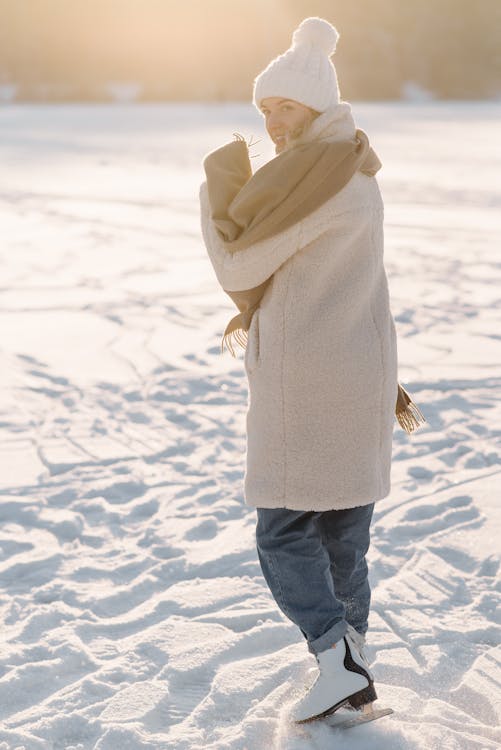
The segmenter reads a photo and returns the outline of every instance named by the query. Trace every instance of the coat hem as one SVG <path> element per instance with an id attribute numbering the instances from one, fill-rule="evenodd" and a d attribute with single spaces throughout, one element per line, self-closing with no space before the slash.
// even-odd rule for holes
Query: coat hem
<path id="1" fill-rule="evenodd" d="M 340 498 L 335 500 L 330 496 L 315 502 L 308 503 L 300 501 L 289 500 L 270 501 L 268 498 L 264 499 L 253 499 L 245 498 L 245 503 L 250 507 L 271 509 L 276 508 L 283 508 L 298 511 L 313 511 L 342 510 L 365 506 L 381 500 L 385 498 L 390 494 L 391 488 L 389 486 L 387 491 L 362 498 L 357 498 L 349 500 L 345 498 Z"/>

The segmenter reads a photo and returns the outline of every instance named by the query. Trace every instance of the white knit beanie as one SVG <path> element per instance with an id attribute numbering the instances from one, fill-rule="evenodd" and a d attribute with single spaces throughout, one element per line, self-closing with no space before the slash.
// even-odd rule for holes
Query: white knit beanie
<path id="1" fill-rule="evenodd" d="M 339 103 L 340 96 L 335 68 L 329 57 L 334 53 L 339 35 L 336 29 L 326 20 L 316 17 L 310 17 L 303 20 L 293 34 L 291 47 L 283 54 L 274 59 L 257 77 L 254 82 L 253 99 L 255 105 L 259 110 L 262 99 L 269 97 L 281 97 L 297 101 L 319 112 L 323 112 L 331 106 Z"/>

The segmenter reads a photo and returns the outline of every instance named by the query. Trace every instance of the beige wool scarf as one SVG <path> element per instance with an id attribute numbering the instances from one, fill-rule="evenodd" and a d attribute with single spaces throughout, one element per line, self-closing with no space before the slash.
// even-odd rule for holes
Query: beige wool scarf
<path id="1" fill-rule="evenodd" d="M 281 153 L 252 174 L 247 142 L 241 135 L 235 133 L 235 140 L 208 154 L 204 159 L 211 218 L 227 252 L 232 253 L 249 248 L 255 243 L 278 234 L 303 219 L 343 188 L 357 170 L 373 177 L 382 165 L 371 146 L 364 131 L 357 129 L 353 139 L 333 141 L 319 139 L 300 144 Z M 245 349 L 250 322 L 271 280 L 271 276 L 260 285 L 248 290 L 238 291 L 224 290 L 232 299 L 240 311 L 228 324 L 223 335 L 222 350 L 225 344 L 234 357 L 233 340 Z M 395 412 L 399 423 L 409 434 L 426 420 L 403 387 L 399 384 Z"/>

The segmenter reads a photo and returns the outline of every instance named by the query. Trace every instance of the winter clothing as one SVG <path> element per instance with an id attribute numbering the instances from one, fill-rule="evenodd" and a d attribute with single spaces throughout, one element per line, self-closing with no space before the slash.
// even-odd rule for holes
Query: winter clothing
<path id="1" fill-rule="evenodd" d="M 269 239 L 305 217 L 344 187 L 359 168 L 364 174 L 374 176 L 382 164 L 369 144 L 366 134 L 358 129 L 353 139 L 331 141 L 317 138 L 285 151 L 252 174 L 247 144 L 243 139 L 237 139 L 210 153 L 203 159 L 207 180 L 207 193 L 213 223 L 228 253 L 240 251 L 263 239 Z M 265 283 L 245 292 L 225 290 L 242 311 L 227 326 L 223 340 L 234 355 L 231 343 L 232 335 L 245 349 L 246 337 L 252 315 L 258 307 L 266 288 Z M 335 109 L 335 116 L 339 118 L 349 105 Z"/>
<path id="2" fill-rule="evenodd" d="M 329 58 L 334 53 L 339 35 L 336 29 L 325 20 L 315 17 L 311 17 L 304 20 L 294 33 L 291 48 L 275 59 L 259 74 L 254 83 L 253 100 L 258 110 L 262 100 L 269 97 L 282 97 L 297 101 L 319 112 L 323 112 L 327 109 L 339 103 L 340 99 L 336 70 Z"/>
<path id="3" fill-rule="evenodd" d="M 211 218 L 226 251 L 231 253 L 248 248 L 258 241 L 270 238 L 304 218 L 345 186 L 357 169 L 370 176 L 375 175 L 381 165 L 364 132 L 357 129 L 353 139 L 331 141 L 322 137 L 321 133 L 314 139 L 297 138 L 291 147 L 252 175 L 247 143 L 236 133 L 236 140 L 208 154 L 203 161 L 207 177 L 207 198 L 210 205 Z M 224 332 L 222 346 L 225 342 L 234 357 L 232 338 L 245 349 L 251 321 L 271 280 L 271 276 L 255 288 L 246 290 L 225 290 L 241 311 L 231 319 Z M 399 385 L 395 411 L 400 424 L 408 432 L 412 432 L 424 418 L 403 387 Z M 341 120 L 350 109 L 348 103 L 343 103 L 333 109 L 333 117 Z"/>
<path id="4" fill-rule="evenodd" d="M 207 155 L 204 160 L 207 182 L 208 197 L 214 223 L 227 251 L 232 253 L 244 249 L 261 240 L 270 238 L 302 219 L 344 187 L 358 169 L 371 177 L 381 168 L 381 163 L 371 147 L 366 134 L 357 128 L 352 139 L 330 141 L 320 135 L 315 139 L 297 138 L 294 149 L 288 148 L 252 174 L 247 144 L 241 136 Z M 347 102 L 330 111 L 330 116 L 341 121 L 351 109 Z"/>
<path id="5" fill-rule="evenodd" d="M 397 353 L 395 328 L 389 305 L 388 285 L 383 263 L 383 205 L 376 179 L 358 171 L 341 190 L 305 217 L 279 233 L 232 254 L 227 252 L 213 222 L 205 182 L 200 191 L 203 234 L 216 275 L 225 290 L 251 290 L 273 276 L 251 321 L 244 361 L 249 383 L 249 406 L 247 416 L 247 466 L 244 488 L 246 502 L 252 506 L 317 511 L 362 506 L 384 498 L 389 492 L 394 411 L 397 398 Z M 321 138 L 331 142 L 354 139 L 356 130 L 349 105 L 328 110 L 313 121 L 304 134 L 307 140 Z"/>
<path id="6" fill-rule="evenodd" d="M 361 507 L 312 513 L 278 508 L 257 508 L 256 542 L 262 571 L 272 594 L 283 613 L 298 626 L 306 639 L 310 652 L 317 654 L 344 636 L 350 624 L 359 634 L 358 638 L 362 639 L 367 630 L 370 601 L 370 590 L 365 556 L 369 547 L 370 537 L 369 530 L 374 507 L 374 503 Z M 356 647 L 362 649 L 363 643 L 359 640 Z"/>
<path id="7" fill-rule="evenodd" d="M 293 714 L 295 721 L 299 723 L 326 716 L 333 713 L 342 706 L 348 705 L 354 708 L 359 708 L 377 699 L 372 679 L 369 675 L 356 649 L 350 648 L 350 641 L 346 637 L 341 639 L 330 647 L 318 654 L 319 673 L 316 680 L 307 693 L 295 706 Z"/>

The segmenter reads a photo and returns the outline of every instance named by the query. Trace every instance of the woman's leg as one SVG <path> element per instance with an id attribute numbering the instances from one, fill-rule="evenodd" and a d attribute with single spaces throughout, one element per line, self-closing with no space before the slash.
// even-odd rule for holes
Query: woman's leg
<path id="1" fill-rule="evenodd" d="M 365 634 L 367 630 L 371 593 L 369 584 L 366 557 L 370 542 L 370 525 L 374 508 L 374 503 L 350 509 L 326 511 L 318 515 L 316 521 L 323 544 L 330 558 L 332 579 L 336 597 L 344 603 L 346 612 L 346 621 L 360 633 Z"/>
<path id="2" fill-rule="evenodd" d="M 262 570 L 271 592 L 283 613 L 298 626 L 307 640 L 309 650 L 316 654 L 328 648 L 346 634 L 345 605 L 336 597 L 331 572 L 331 559 L 322 541 L 317 518 L 323 514 L 314 512 L 296 511 L 282 508 L 276 509 L 257 508 L 257 523 L 256 532 L 257 548 Z"/>

